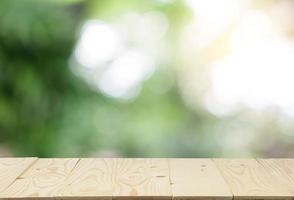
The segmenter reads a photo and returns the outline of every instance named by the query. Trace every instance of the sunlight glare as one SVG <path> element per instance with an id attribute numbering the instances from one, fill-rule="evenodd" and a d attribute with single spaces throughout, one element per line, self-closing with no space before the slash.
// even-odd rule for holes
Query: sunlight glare
<path id="1" fill-rule="evenodd" d="M 103 63 L 108 61 L 116 55 L 118 51 L 122 48 L 122 42 L 119 33 L 111 26 L 101 21 L 97 20 L 91 20 L 86 22 L 82 28 L 81 37 L 76 48 L 75 53 L 78 62 L 83 66 L 89 68 L 94 68 Z"/>
<path id="2" fill-rule="evenodd" d="M 289 41 L 276 31 L 270 20 L 265 14 L 258 12 L 250 12 L 242 21 L 236 31 L 233 33 L 231 43 L 231 53 L 223 60 L 214 63 L 214 70 L 212 76 L 213 91 L 214 95 L 219 102 L 228 105 L 233 106 L 238 103 L 242 103 L 254 109 L 263 109 L 269 106 L 277 106 L 286 111 L 294 105 L 294 92 L 293 90 L 294 80 L 293 76 L 294 72 L 294 53 L 293 42 Z"/>
<path id="3" fill-rule="evenodd" d="M 98 78 L 97 83 L 98 86 L 101 91 L 108 96 L 116 98 L 128 99 L 132 98 L 137 95 L 141 87 L 142 81 L 146 80 L 154 71 L 154 63 L 152 59 L 141 51 L 134 49 L 129 50 L 111 64 L 102 75 Z"/>
<path id="4" fill-rule="evenodd" d="M 193 37 L 198 40 L 196 41 L 200 46 L 204 46 L 208 44 L 218 36 L 229 24 L 232 20 L 239 16 L 241 9 L 245 7 L 240 5 L 246 1 L 224 0 L 186 0 L 187 5 L 190 6 L 195 16 L 195 25 L 197 28 L 197 37 Z"/>

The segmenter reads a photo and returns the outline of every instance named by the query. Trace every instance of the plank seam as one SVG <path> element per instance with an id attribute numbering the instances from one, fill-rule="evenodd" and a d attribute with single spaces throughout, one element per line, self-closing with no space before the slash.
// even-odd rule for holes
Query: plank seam
<path id="1" fill-rule="evenodd" d="M 66 182 L 70 177 L 72 174 L 73 172 L 74 174 L 74 170 L 78 167 L 79 164 L 82 159 L 80 158 L 79 157 L 77 163 L 76 161 L 74 168 L 73 166 L 73 170 L 72 168 L 70 172 L 68 175 L 65 179 Z"/>
<path id="2" fill-rule="evenodd" d="M 79 163 L 81 159 L 82 158 L 78 158 L 78 159 L 73 168 L 71 169 L 70 174 L 75 170 L 73 169 L 77 169 L 76 168 Z"/>
<path id="3" fill-rule="evenodd" d="M 36 163 L 39 158 L 37 157 L 31 157 L 33 158 L 37 158 L 29 164 L 28 167 L 23 170 L 22 173 L 19 174 L 8 186 L 4 188 L 1 192 L 3 192 L 9 188 L 9 187 L 15 183 L 18 178 L 19 180 L 19 176 L 20 178 L 27 170 L 28 172 L 28 168 L 29 169 Z"/>
<path id="4" fill-rule="evenodd" d="M 175 199 L 174 198 L 173 189 L 172 185 L 173 185 L 171 178 L 171 170 L 170 159 L 167 159 L 168 169 L 169 181 L 171 196 L 171 200 Z"/>
<path id="5" fill-rule="evenodd" d="M 236 199 L 235 198 L 235 196 L 232 190 L 232 189 L 228 183 L 222 171 L 218 166 L 215 161 L 215 158 L 212 158 L 211 160 L 213 164 L 214 164 L 216 168 L 219 172 L 221 176 L 230 190 L 232 196 L 232 200 Z"/>
<path id="6" fill-rule="evenodd" d="M 25 170 L 16 177 L 16 179 L 20 179 L 18 178 L 20 177 L 26 172 L 30 170 L 36 163 L 39 159 L 38 157 L 34 157 L 36 158 Z"/>

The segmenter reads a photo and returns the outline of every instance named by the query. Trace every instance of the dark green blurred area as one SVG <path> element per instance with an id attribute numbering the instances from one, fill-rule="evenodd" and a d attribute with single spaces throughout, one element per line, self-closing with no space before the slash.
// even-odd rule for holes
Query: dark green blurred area
<path id="1" fill-rule="evenodd" d="M 0 2 L 0 67 L 0 88 L 1 95 L 0 102 L 0 119 L 1 143 L 8 144 L 15 155 L 24 156 L 32 155 L 39 156 L 86 156 L 91 152 L 101 149 L 115 149 L 127 156 L 163 156 L 171 147 L 171 143 L 178 143 L 177 138 L 168 141 L 164 138 L 183 130 L 187 124 L 191 126 L 197 126 L 203 118 L 188 111 L 183 106 L 175 89 L 165 95 L 156 97 L 147 87 L 142 95 L 133 104 L 127 104 L 115 102 L 93 91 L 71 73 L 68 67 L 68 60 L 74 44 L 76 30 L 82 16 L 78 11 L 88 6 L 89 8 L 97 2 L 67 2 L 27 0 L 5 0 Z M 127 1 L 123 4 L 112 1 L 99 1 L 99 5 L 106 5 L 114 10 L 101 11 L 101 15 L 109 15 L 109 13 L 119 13 L 121 9 L 128 9 L 134 7 L 145 7 L 137 1 Z M 183 131 L 183 135 L 193 134 Z M 153 81 L 159 81 L 161 75 Z M 188 154 L 193 155 L 192 148 Z M 172 7 L 164 9 L 175 9 Z"/>
<path id="2" fill-rule="evenodd" d="M 57 131 L 60 124 L 64 106 L 69 98 L 76 96 L 81 93 L 82 89 L 78 82 L 69 71 L 67 67 L 68 59 L 75 40 L 74 37 L 75 23 L 72 16 L 62 6 L 46 1 L 29 1 L 9 0 L 0 2 L 0 78 L 0 92 L 1 96 L 0 101 L 0 118 L 1 142 L 8 143 L 16 155 L 49 155 L 55 153 L 55 140 L 59 138 Z"/>
<path id="3" fill-rule="evenodd" d="M 221 119 L 212 115 L 199 106 L 193 109 L 187 107 L 182 98 L 177 83 L 177 72 L 173 67 L 180 62 L 177 57 L 177 32 L 181 27 L 191 16 L 191 10 L 181 1 L 162 4 L 157 1 L 141 1 L 131 0 L 117 1 L 111 0 L 84 1 L 0 0 L 0 143 L 14 155 L 19 156 L 62 157 L 103 156 L 105 152 L 115 156 L 142 157 L 198 157 L 223 156 L 221 136 L 228 130 L 234 130 L 236 126 L 246 127 L 249 132 L 255 127 L 258 132 L 265 133 L 274 131 L 273 135 L 280 132 L 280 128 L 275 129 L 275 121 L 271 116 L 265 119 L 264 126 L 260 127 L 257 122 L 251 122 L 260 117 L 248 111 L 246 116 L 252 117 L 252 121 L 239 117 Z M 164 13 L 170 21 L 170 27 L 168 36 L 171 59 L 169 63 L 165 63 L 168 67 L 159 68 L 144 84 L 139 96 L 133 101 L 127 102 L 114 99 L 105 96 L 88 86 L 86 82 L 74 75 L 69 67 L 69 61 L 78 38 L 77 34 L 82 22 L 90 16 L 99 17 L 108 20 L 115 19 L 128 10 L 144 11 L 149 10 L 158 10 Z M 251 155 L 267 155 L 268 147 L 258 146 L 264 140 L 259 138 L 255 141 L 256 145 L 250 148 Z M 153 89 L 165 85 L 167 77 L 173 81 L 171 87 L 166 93 L 159 93 Z M 284 145 L 287 138 L 273 140 L 278 143 Z"/>

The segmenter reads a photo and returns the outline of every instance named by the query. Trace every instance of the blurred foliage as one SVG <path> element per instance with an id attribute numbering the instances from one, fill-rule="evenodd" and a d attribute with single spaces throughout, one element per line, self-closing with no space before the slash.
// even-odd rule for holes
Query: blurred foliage
<path id="1" fill-rule="evenodd" d="M 176 88 L 165 94 L 159 95 L 152 89 L 154 82 L 161 84 L 164 71 L 159 72 L 145 85 L 142 93 L 135 103 L 127 103 L 110 100 L 91 89 L 73 75 L 68 67 L 68 59 L 71 53 L 75 39 L 75 34 L 79 19 L 77 8 L 85 7 L 89 9 L 96 8 L 101 15 L 107 15 L 111 13 L 119 13 L 119 9 L 136 9 L 147 7 L 138 1 L 126 1 L 122 4 L 115 1 L 74 1 L 75 5 L 65 4 L 60 4 L 55 1 L 21 0 L 2 0 L 0 4 L 0 124 L 1 142 L 9 145 L 15 155 L 54 156 L 85 156 L 100 149 L 116 149 L 125 156 L 165 156 L 169 150 L 171 155 L 181 155 L 177 148 L 186 148 L 185 155 L 195 155 L 195 149 L 194 145 L 199 136 L 195 135 L 194 139 L 187 142 L 185 138 L 193 134 L 193 127 L 203 126 L 203 116 L 199 116 L 186 109 L 178 95 Z M 172 15 L 181 7 L 173 5 L 174 6 L 161 8 Z M 149 1 L 145 1 L 148 7 L 158 5 Z M 169 149 L 177 144 L 182 145 L 173 150 Z M 200 145 L 197 154 L 202 155 Z M 182 133 L 181 138 L 177 136 L 178 131 Z M 167 138 L 168 134 L 172 138 Z"/>
<path id="2" fill-rule="evenodd" d="M 42 157 L 59 156 L 67 157 L 76 156 L 95 156 L 104 151 L 109 151 L 116 155 L 135 157 L 196 157 L 219 156 L 224 153 L 221 138 L 229 137 L 238 144 L 242 143 L 242 135 L 246 134 L 267 133 L 278 134 L 283 130 L 278 126 L 275 114 L 266 115 L 241 109 L 242 116 L 237 114 L 226 118 L 216 117 L 197 105 L 198 99 L 193 100 L 196 106 L 192 109 L 183 101 L 177 81 L 179 71 L 174 66 L 182 64 L 178 52 L 178 32 L 191 16 L 191 11 L 182 1 L 178 0 L 163 3 L 153 0 L 148 1 L 130 0 L 119 1 L 115 0 L 65 0 L 61 1 L 53 0 L 40 1 L 36 0 L 0 0 L 0 143 L 8 145 L 14 155 L 21 156 L 38 156 Z M 111 20 L 118 18 L 123 13 L 130 10 L 142 11 L 157 10 L 165 14 L 169 21 L 169 28 L 167 36 L 168 61 L 159 66 L 150 79 L 145 82 L 139 95 L 134 101 L 122 101 L 106 97 L 74 75 L 69 67 L 69 60 L 71 56 L 77 39 L 76 35 L 83 21 L 90 16 Z M 260 155 L 264 154 L 266 147 L 260 145 L 264 139 L 258 138 L 250 151 Z M 158 88 L 170 85 L 168 90 L 164 92 L 158 92 Z M 288 141 L 279 140 L 278 143 L 284 144 Z M 239 154 L 232 149 L 231 155 Z M 199 64 L 202 71 L 201 58 Z M 242 148 L 251 148 L 250 145 Z"/>
<path id="3" fill-rule="evenodd" d="M 58 126 L 62 112 L 64 101 L 82 92 L 81 85 L 77 85 L 77 81 L 70 72 L 67 67 L 68 58 L 75 40 L 74 36 L 75 24 L 72 15 L 62 7 L 48 1 L 24 0 L 25 1 L 13 0 L 5 0 L 0 2 L 0 107 L 0 122 L 1 142 L 9 143 L 16 154 L 27 155 L 37 155 L 44 156 L 49 155 L 54 152 L 55 142 L 58 138 L 56 130 Z"/>

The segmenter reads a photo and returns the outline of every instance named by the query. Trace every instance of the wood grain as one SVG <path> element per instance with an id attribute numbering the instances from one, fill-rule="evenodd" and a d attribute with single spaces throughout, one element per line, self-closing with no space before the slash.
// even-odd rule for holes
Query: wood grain
<path id="1" fill-rule="evenodd" d="M 172 185 L 173 199 L 177 200 L 196 199 L 232 199 L 232 195 L 230 189 L 220 173 L 213 162 L 209 159 L 170 159 L 170 177 Z"/>
<path id="2" fill-rule="evenodd" d="M 72 172 L 67 178 L 62 188 L 61 186 L 57 195 L 56 194 L 56 199 L 70 199 L 74 198 L 79 199 L 99 199 L 99 200 L 103 199 L 108 200 L 112 199 L 112 194 L 113 190 L 112 185 L 112 175 L 113 177 L 112 170 L 113 172 L 112 165 L 113 159 L 91 158 L 82 158 Z"/>
<path id="3" fill-rule="evenodd" d="M 13 181 L 25 171 L 37 158 L 1 158 L 0 161 L 0 193 L 4 191 L 9 185 L 13 183 Z"/>
<path id="4" fill-rule="evenodd" d="M 275 180 L 277 182 L 283 187 L 288 189 L 292 196 L 294 196 L 294 159 L 257 159 L 258 162 L 264 167 L 268 174 L 270 174 L 271 178 Z"/>
<path id="5" fill-rule="evenodd" d="M 255 199 L 259 200 L 263 199 L 288 200 L 294 200 L 294 159 L 172 159 L 154 159 L 148 158 L 144 159 L 118 158 L 86 158 L 54 159 L 18 158 L 0 158 L 0 190 L 2 187 L 2 192 L 0 192 L 0 200 L 34 200 L 38 199 L 47 200 L 128 200 L 150 199 L 155 200 L 166 200 L 170 199 L 179 200 L 218 200 L 243 199 Z"/>
<path id="6" fill-rule="evenodd" d="M 291 195 L 287 189 L 285 188 L 267 172 L 264 167 L 260 164 L 254 159 L 214 159 L 214 161 L 220 170 L 224 177 L 226 181 L 229 185 L 233 193 L 235 199 L 292 199 Z"/>
<path id="7" fill-rule="evenodd" d="M 3 192 L 1 193 L 0 197 L 19 198 L 31 198 L 35 197 L 42 198 L 52 198 L 58 194 L 60 188 L 62 188 L 65 183 L 66 179 L 72 170 L 75 166 L 79 159 L 75 158 L 76 159 L 40 159 L 33 165 L 24 173 L 16 179 L 16 181 L 11 185 Z"/>
<path id="8" fill-rule="evenodd" d="M 116 159 L 114 165 L 114 175 L 115 173 L 113 199 L 135 199 L 139 198 L 158 199 L 171 199 L 171 195 L 172 196 L 170 183 L 168 161 L 167 159 Z"/>
<path id="9" fill-rule="evenodd" d="M 99 158 L 95 159 L 81 159 L 77 166 L 71 175 L 67 180 L 67 187 L 63 189 L 59 194 L 59 198 L 81 197 L 105 199 L 130 199 L 143 198 L 156 199 L 171 198 L 171 193 L 169 179 L 168 163 L 166 159 L 126 159 Z"/>

